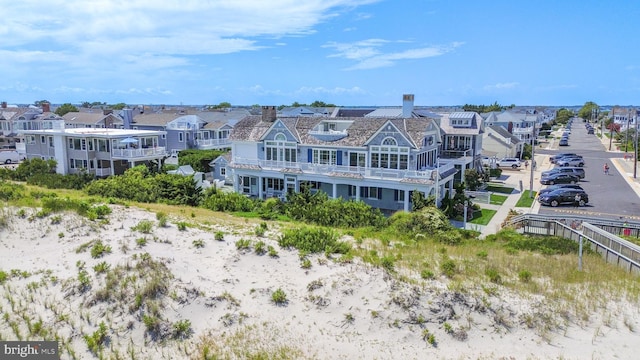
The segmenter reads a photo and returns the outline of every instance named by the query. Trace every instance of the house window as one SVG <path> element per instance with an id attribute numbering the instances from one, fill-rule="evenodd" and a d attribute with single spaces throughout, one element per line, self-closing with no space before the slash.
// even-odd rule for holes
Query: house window
<path id="1" fill-rule="evenodd" d="M 331 150 L 313 149 L 313 163 L 318 164 L 336 165 L 337 158 L 337 154 L 336 150 Z"/>
<path id="2" fill-rule="evenodd" d="M 396 190 L 398 189 L 394 190 L 394 201 L 399 202 L 404 202 L 405 200 L 405 191 L 403 190 Z"/>
<path id="3" fill-rule="evenodd" d="M 69 141 L 69 148 L 73 150 L 86 150 L 86 140 L 84 139 L 78 139 L 70 138 Z"/>
<path id="4" fill-rule="evenodd" d="M 286 136 L 282 133 L 277 133 L 273 141 L 265 141 L 265 160 L 275 161 L 297 162 L 297 143 L 293 142 L 287 142 Z"/>
<path id="5" fill-rule="evenodd" d="M 183 138 L 184 134 L 181 132 L 179 132 L 178 136 L 178 140 L 179 142 L 183 142 Z"/>
<path id="6" fill-rule="evenodd" d="M 46 144 L 46 138 L 45 136 L 41 136 L 41 144 Z"/>
<path id="7" fill-rule="evenodd" d="M 97 146 L 98 151 L 103 152 L 108 152 L 109 150 L 109 145 L 107 140 L 105 139 L 98 139 Z"/>
<path id="8" fill-rule="evenodd" d="M 361 187 L 360 190 L 360 197 L 362 198 L 377 199 L 381 199 L 382 197 L 382 189 L 377 187 Z"/>
<path id="9" fill-rule="evenodd" d="M 53 137 L 51 136 L 48 137 L 49 147 L 52 148 L 54 147 L 54 144 Z"/>
<path id="10" fill-rule="evenodd" d="M 372 146 L 370 149 L 370 166 L 376 168 L 384 168 L 401 170 L 405 170 L 408 168 L 409 148 L 397 146 L 396 139 L 388 137 L 382 141 L 382 146 Z"/>
<path id="11" fill-rule="evenodd" d="M 83 168 L 86 169 L 88 164 L 88 162 L 87 160 L 77 159 L 69 159 L 70 163 L 70 168 L 73 169 L 79 169 Z"/>
<path id="12" fill-rule="evenodd" d="M 349 166 L 354 167 L 365 167 L 366 165 L 366 153 L 362 152 L 350 152 L 349 155 Z"/>
<path id="13" fill-rule="evenodd" d="M 226 167 L 222 167 L 221 169 L 220 167 L 220 175 L 222 176 L 226 176 Z"/>
<path id="14" fill-rule="evenodd" d="M 284 179 L 268 178 L 266 180 L 266 189 L 278 190 L 279 191 L 284 189 Z"/>
<path id="15" fill-rule="evenodd" d="M 34 135 L 30 135 L 28 136 L 27 137 L 27 144 L 35 144 L 36 140 L 36 137 Z"/>
<path id="16" fill-rule="evenodd" d="M 166 139 L 166 134 L 162 134 L 161 137 L 162 139 Z"/>

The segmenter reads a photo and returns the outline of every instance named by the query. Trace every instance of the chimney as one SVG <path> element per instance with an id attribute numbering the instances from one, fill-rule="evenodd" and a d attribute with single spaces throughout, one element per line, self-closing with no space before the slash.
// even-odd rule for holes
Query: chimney
<path id="1" fill-rule="evenodd" d="M 44 113 L 50 112 L 50 103 L 45 102 L 41 104 L 43 114 Z"/>
<path id="2" fill-rule="evenodd" d="M 113 113 L 113 110 L 111 109 L 103 109 L 103 115 L 108 115 Z"/>
<path id="3" fill-rule="evenodd" d="M 4 109 L 8 108 L 7 107 L 7 102 L 5 101 L 4 100 L 1 104 L 1 108 Z"/>
<path id="4" fill-rule="evenodd" d="M 133 109 L 126 108 L 122 110 L 123 124 L 124 129 L 131 129 L 131 125 L 133 122 Z"/>
<path id="5" fill-rule="evenodd" d="M 411 118 L 414 107 L 414 95 L 412 94 L 404 94 L 403 97 L 402 118 Z"/>
<path id="6" fill-rule="evenodd" d="M 262 121 L 265 122 L 273 122 L 275 121 L 277 117 L 276 108 L 275 106 L 262 106 Z"/>

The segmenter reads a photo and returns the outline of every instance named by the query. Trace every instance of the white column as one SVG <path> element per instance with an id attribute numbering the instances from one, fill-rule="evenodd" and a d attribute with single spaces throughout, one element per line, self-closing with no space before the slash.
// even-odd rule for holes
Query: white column
<path id="1" fill-rule="evenodd" d="M 356 185 L 356 201 L 359 201 L 360 199 L 360 185 Z"/>
<path id="2" fill-rule="evenodd" d="M 404 190 L 404 211 L 409 212 L 410 210 L 409 206 L 410 200 L 410 191 L 408 190 Z"/>
<path id="3" fill-rule="evenodd" d="M 337 196 L 337 185 L 338 184 L 334 183 L 332 185 L 332 197 L 335 199 Z"/>
<path id="4" fill-rule="evenodd" d="M 263 199 L 263 177 L 258 177 L 258 197 L 259 199 Z"/>

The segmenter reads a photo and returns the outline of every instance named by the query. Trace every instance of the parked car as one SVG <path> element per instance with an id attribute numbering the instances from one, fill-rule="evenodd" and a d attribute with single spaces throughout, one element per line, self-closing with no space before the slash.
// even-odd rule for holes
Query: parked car
<path id="1" fill-rule="evenodd" d="M 483 156 L 482 159 L 482 165 L 485 166 L 489 167 L 493 166 L 496 162 L 496 158 L 494 157 Z"/>
<path id="2" fill-rule="evenodd" d="M 518 168 L 522 165 L 521 164 L 520 160 L 517 158 L 502 158 L 504 159 L 500 159 L 497 163 L 499 167 L 505 167 Z"/>
<path id="3" fill-rule="evenodd" d="M 557 167 L 550 170 L 544 171 L 541 173 L 541 177 L 549 176 L 550 175 L 560 173 L 564 173 L 577 176 L 580 179 L 584 179 L 586 175 L 586 173 L 584 169 L 580 167 Z"/>
<path id="4" fill-rule="evenodd" d="M 580 178 L 575 175 L 564 173 L 554 173 L 546 176 L 542 176 L 540 180 L 541 184 L 548 185 L 558 184 L 565 183 L 569 183 L 574 184 L 579 182 Z"/>
<path id="5" fill-rule="evenodd" d="M 563 153 L 559 153 L 550 157 L 550 159 L 551 163 L 555 163 L 556 160 L 563 157 L 568 156 L 578 156 L 578 154 L 574 153 L 565 152 Z"/>
<path id="6" fill-rule="evenodd" d="M 576 184 L 556 184 L 554 185 L 550 185 L 545 188 L 539 190 L 538 195 L 539 196 L 541 196 L 550 192 L 560 189 L 565 188 L 569 188 L 577 190 L 584 190 L 580 185 Z"/>
<path id="7" fill-rule="evenodd" d="M 577 194 L 580 194 L 579 206 L 585 206 L 589 201 L 587 193 L 582 190 L 572 189 L 566 188 L 562 189 L 562 188 L 550 192 L 540 196 L 538 198 L 539 203 L 543 205 L 548 205 L 553 207 L 564 204 L 575 204 L 575 199 Z"/>
<path id="8" fill-rule="evenodd" d="M 568 139 L 564 138 L 560 140 L 559 145 L 560 146 L 569 146 Z"/>
<path id="9" fill-rule="evenodd" d="M 556 161 L 556 165 L 563 167 L 570 166 L 584 167 L 584 159 L 580 157 L 564 157 Z"/>
<path id="10" fill-rule="evenodd" d="M 0 163 L 9 164 L 13 163 L 17 163 L 21 160 L 21 156 L 20 155 L 17 151 L 7 150 L 2 150 L 4 151 L 0 151 Z"/>
<path id="11" fill-rule="evenodd" d="M 594 130 L 593 128 L 589 128 L 587 131 L 587 134 L 594 134 Z"/>

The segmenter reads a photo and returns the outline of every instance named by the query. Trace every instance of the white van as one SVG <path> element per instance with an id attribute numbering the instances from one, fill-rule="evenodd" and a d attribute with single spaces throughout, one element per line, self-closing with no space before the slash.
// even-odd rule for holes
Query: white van
<path id="1" fill-rule="evenodd" d="M 17 163 L 21 160 L 21 156 L 20 155 L 17 151 L 13 150 L 3 150 L 5 151 L 0 151 L 0 163 L 4 164 L 8 164 Z"/>

